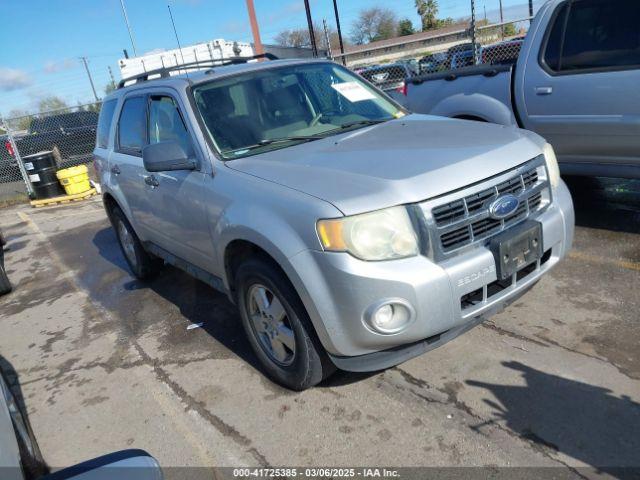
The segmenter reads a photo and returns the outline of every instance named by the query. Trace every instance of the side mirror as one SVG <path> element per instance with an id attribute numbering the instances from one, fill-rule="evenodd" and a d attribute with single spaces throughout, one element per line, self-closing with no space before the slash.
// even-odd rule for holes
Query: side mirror
<path id="1" fill-rule="evenodd" d="M 178 170 L 193 170 L 197 167 L 195 160 L 189 158 L 187 154 L 178 142 L 171 141 L 161 142 L 145 146 L 142 151 L 144 168 L 149 172 L 175 171 Z"/>

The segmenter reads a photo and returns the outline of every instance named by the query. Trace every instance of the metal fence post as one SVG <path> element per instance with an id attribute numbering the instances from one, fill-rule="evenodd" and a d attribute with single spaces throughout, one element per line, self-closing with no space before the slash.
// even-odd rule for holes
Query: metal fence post
<path id="1" fill-rule="evenodd" d="M 26 187 L 29 197 L 33 198 L 34 194 L 34 190 L 25 167 L 18 148 L 14 138 L 13 133 L 8 123 L 4 121 L 4 118 L 0 118 L 0 121 L 4 130 L 6 131 L 7 137 L 13 151 L 14 157 Z"/>
<path id="2" fill-rule="evenodd" d="M 476 23 L 475 4 L 475 0 L 471 0 L 471 35 L 473 54 L 473 62 L 476 66 L 479 62 L 477 49 L 476 30 Z"/>

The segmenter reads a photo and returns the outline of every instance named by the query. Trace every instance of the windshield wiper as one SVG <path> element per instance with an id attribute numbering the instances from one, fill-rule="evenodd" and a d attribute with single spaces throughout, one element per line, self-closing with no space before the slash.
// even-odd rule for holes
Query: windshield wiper
<path id="1" fill-rule="evenodd" d="M 345 129 L 356 126 L 363 125 L 363 126 L 372 125 L 383 123 L 384 123 L 391 120 L 392 119 L 384 119 L 372 120 L 369 119 L 365 120 L 361 120 L 347 123 L 340 126 L 339 129 Z"/>
<path id="2" fill-rule="evenodd" d="M 241 152 L 246 152 L 258 148 L 274 144 L 280 143 L 284 143 L 294 141 L 300 141 L 305 142 L 317 140 L 321 137 L 315 136 L 289 136 L 287 137 L 283 137 L 272 139 L 264 139 L 252 145 L 244 146 L 240 148 L 231 150 L 222 151 L 221 154 L 237 154 Z"/>

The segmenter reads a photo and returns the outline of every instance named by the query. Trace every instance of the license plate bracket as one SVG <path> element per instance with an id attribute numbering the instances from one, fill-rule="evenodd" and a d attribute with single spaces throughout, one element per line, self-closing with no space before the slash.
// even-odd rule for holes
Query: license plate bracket
<path id="1" fill-rule="evenodd" d="M 502 233 L 493 237 L 490 243 L 490 248 L 494 256 L 496 267 L 497 278 L 502 281 L 509 278 L 523 268 L 538 260 L 542 256 L 543 240 L 542 224 L 540 222 L 529 220 Z"/>

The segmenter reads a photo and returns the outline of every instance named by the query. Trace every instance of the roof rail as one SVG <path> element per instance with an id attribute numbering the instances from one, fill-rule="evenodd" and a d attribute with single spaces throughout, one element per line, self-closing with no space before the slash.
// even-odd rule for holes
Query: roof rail
<path id="1" fill-rule="evenodd" d="M 232 57 L 220 59 L 215 59 L 187 63 L 179 65 L 175 65 L 161 68 L 144 72 L 140 74 L 125 78 L 119 81 L 117 89 L 125 88 L 127 82 L 141 83 L 149 80 L 149 77 L 159 75 L 159 78 L 168 78 L 173 71 L 190 70 L 196 70 L 209 67 L 216 67 L 229 65 L 246 63 L 252 60 L 265 59 L 277 61 L 278 57 L 270 53 L 265 53 L 246 57 Z"/>

